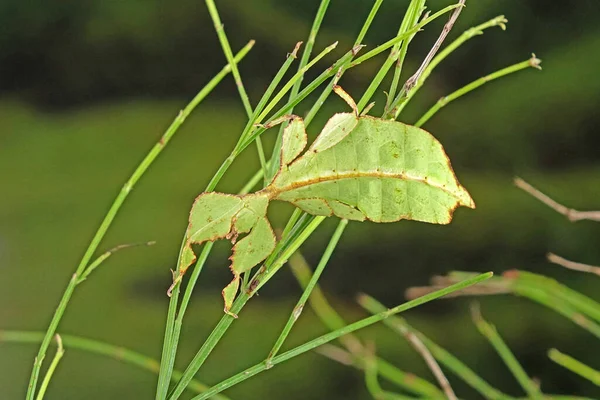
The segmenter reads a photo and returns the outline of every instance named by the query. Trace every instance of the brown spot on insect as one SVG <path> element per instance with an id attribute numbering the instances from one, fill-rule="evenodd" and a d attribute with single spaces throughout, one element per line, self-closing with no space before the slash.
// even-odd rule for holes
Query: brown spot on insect
<path id="1" fill-rule="evenodd" d="M 258 287 L 260 283 L 259 279 L 255 278 L 250 282 L 246 293 L 249 295 L 253 294 L 253 293 Z M 258 295 L 258 293 L 255 294 Z"/>

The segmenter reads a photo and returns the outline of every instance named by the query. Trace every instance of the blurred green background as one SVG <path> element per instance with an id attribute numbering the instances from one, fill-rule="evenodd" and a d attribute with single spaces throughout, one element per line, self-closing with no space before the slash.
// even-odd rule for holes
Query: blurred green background
<path id="1" fill-rule="evenodd" d="M 330 299 L 349 320 L 365 316 L 353 299 L 362 290 L 391 306 L 403 302 L 406 287 L 425 284 L 430 276 L 454 270 L 495 271 L 520 268 L 547 274 L 599 300 L 597 280 L 545 263 L 547 250 L 583 262 L 600 264 L 600 225 L 588 221 L 572 224 L 512 186 L 511 177 L 519 175 L 565 204 L 579 209 L 600 209 L 600 114 L 596 111 L 600 102 L 600 1 L 565 2 L 542 0 L 470 0 L 448 40 L 470 27 L 503 13 L 509 20 L 507 32 L 494 28 L 468 42 L 439 67 L 400 119 L 413 123 L 436 99 L 487 73 L 528 58 L 533 51 L 543 60 L 543 72 L 529 69 L 490 84 L 448 106 L 425 126 L 442 141 L 463 184 L 471 191 L 478 210 L 458 210 L 451 226 L 437 226 L 408 222 L 386 225 L 351 223 L 321 281 Z M 126 178 L 183 105 L 226 63 L 202 0 L 46 1 L 1 0 L 0 5 L 0 277 L 0 329 L 43 330 L 93 232 Z M 126 250 L 114 256 L 76 291 L 59 331 L 99 339 L 159 357 L 168 300 L 166 294 L 190 205 L 233 145 L 246 120 L 230 76 L 196 111 L 130 196 L 101 247 L 105 250 L 119 243 L 157 240 L 155 247 Z M 545 351 L 554 346 L 597 368 L 600 348 L 589 334 L 549 311 L 520 298 L 482 298 L 482 311 L 497 327 L 531 375 L 540 379 L 544 392 L 600 397 L 599 389 L 565 371 L 547 359 Z M 294 43 L 306 38 L 318 0 L 218 0 L 219 9 L 234 50 L 253 38 L 258 43 L 239 67 L 254 105 Z M 246 308 L 198 376 L 200 380 L 213 384 L 265 357 L 301 291 L 286 268 Z M 367 398 L 362 375 L 313 353 L 281 365 L 229 391 L 232 399 L 330 399 Z M 446 300 L 427 305 L 405 314 L 413 324 L 468 363 L 492 384 L 515 396 L 523 394 L 494 352 L 468 320 L 468 300 Z M 152 398 L 157 377 L 117 361 L 68 349 L 48 393 L 47 399 Z M 219 246 L 209 260 L 187 316 L 177 365 L 183 369 L 222 314 L 220 290 L 229 280 L 225 246 Z M 348 49 L 373 2 L 365 0 L 332 0 L 316 49 L 340 39 L 340 47 L 319 66 L 323 69 Z M 22 398 L 37 346 L 0 342 L 0 398 Z M 425 366 L 404 341 L 379 327 L 362 331 L 359 336 L 376 341 L 377 351 L 399 367 L 431 379 Z M 386 0 L 365 42 L 371 47 L 394 36 L 409 0 Z M 219 190 L 235 192 L 259 165 L 251 148 L 236 162 Z M 406 74 L 415 70 L 442 28 L 444 17 L 417 36 L 409 51 Z M 384 56 L 347 73 L 341 83 L 353 96 L 359 98 Z M 326 331 L 307 309 L 287 344 L 295 345 Z M 327 221 L 302 249 L 314 266 L 336 221 Z M 335 99 L 320 114 L 310 131 L 316 134 L 328 116 L 344 107 Z M 286 204 L 271 209 L 275 221 L 282 221 L 291 210 Z M 478 396 L 450 377 L 462 398 L 474 399 Z M 451 2 L 430 0 L 427 5 L 434 11 Z M 379 89 L 378 104 L 383 105 L 385 84 Z"/>

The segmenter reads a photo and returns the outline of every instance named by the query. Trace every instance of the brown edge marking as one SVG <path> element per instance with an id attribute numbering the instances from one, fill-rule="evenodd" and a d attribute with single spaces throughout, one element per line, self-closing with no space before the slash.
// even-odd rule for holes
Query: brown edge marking
<path id="1" fill-rule="evenodd" d="M 239 289 L 240 283 L 240 279 L 239 275 L 238 275 L 233 277 L 235 278 L 223 288 L 221 292 L 221 295 L 224 302 L 224 313 L 231 316 L 236 319 L 239 318 L 237 314 L 231 312 L 230 310 L 233 305 L 234 300 L 235 302 L 235 297 L 231 304 L 230 308 L 225 300 L 225 291 L 228 286 L 235 283 L 237 285 L 236 294 L 236 296 Z"/>

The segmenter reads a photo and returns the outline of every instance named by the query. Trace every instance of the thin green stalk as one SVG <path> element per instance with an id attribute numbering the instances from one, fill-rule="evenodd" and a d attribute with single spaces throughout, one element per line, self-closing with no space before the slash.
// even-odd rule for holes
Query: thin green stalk
<path id="1" fill-rule="evenodd" d="M 494 18 L 484 23 L 469 29 L 462 33 L 457 39 L 440 51 L 440 52 L 427 67 L 412 90 L 407 95 L 407 100 L 398 106 L 394 118 L 397 119 L 401 112 L 423 85 L 426 80 L 437 66 L 454 51 L 467 41 L 475 36 L 482 35 L 484 30 L 492 27 L 499 26 L 502 30 L 506 30 L 507 19 L 502 15 Z"/>
<path id="2" fill-rule="evenodd" d="M 298 71 L 305 67 L 309 60 L 313 49 L 316 38 L 330 2 L 330 0 L 322 0 L 317 11 L 305 46 L 298 67 Z M 279 150 L 282 144 L 283 131 L 287 127 L 288 123 L 283 123 L 280 128 L 275 143 L 271 159 L 271 164 L 268 170 L 268 176 L 265 177 L 265 185 L 276 174 L 280 161 L 280 154 Z M 293 100 L 299 93 L 303 79 L 303 75 L 300 79 L 295 82 L 290 92 L 289 101 Z M 294 112 L 292 107 L 289 112 L 290 113 Z"/>
<path id="3" fill-rule="evenodd" d="M 405 396 L 390 392 L 384 390 L 379 383 L 378 376 L 379 375 L 377 359 L 373 353 L 365 357 L 365 384 L 373 399 L 378 400 L 407 400 L 414 399 L 413 397 Z"/>
<path id="4" fill-rule="evenodd" d="M 288 222 L 285 227 L 281 234 L 282 239 L 283 238 L 287 237 L 292 229 L 301 217 L 304 214 L 302 210 L 298 208 L 294 208 L 294 210 L 292 214 L 288 220 Z"/>
<path id="5" fill-rule="evenodd" d="M 375 1 L 363 25 L 360 30 L 354 43 L 354 46 L 361 45 L 368 32 L 373 21 L 379 10 L 379 9 L 383 2 L 383 0 L 375 0 Z"/>
<path id="6" fill-rule="evenodd" d="M 71 335 L 61 335 L 64 344 L 71 349 L 80 350 L 95 354 L 106 356 L 138 367 L 156 374 L 159 372 L 159 362 L 152 358 L 123 347 L 117 346 L 103 342 Z M 44 332 L 0 330 L 0 342 L 11 343 L 29 343 L 38 344 L 43 340 Z M 188 388 L 196 393 L 200 393 L 206 390 L 208 386 L 193 379 Z M 175 381 L 181 377 L 182 373 L 174 370 L 172 379 Z M 226 396 L 220 395 L 220 400 L 228 400 Z"/>
<path id="7" fill-rule="evenodd" d="M 28 386 L 27 399 L 34 399 L 37 382 L 44 357 L 51 341 L 47 339 L 49 332 L 56 332 L 57 327 L 78 282 L 78 274 L 74 273 L 60 301 L 53 318 L 40 346 L 40 350 L 34 360 L 34 366 Z"/>
<path id="8" fill-rule="evenodd" d="M 413 35 L 401 43 L 401 45 L 395 46 L 396 50 L 400 52 L 396 62 L 394 73 L 388 94 L 387 93 L 388 101 L 394 98 L 400 79 L 405 58 L 408 51 L 408 47 L 415 35 Z M 399 33 L 403 33 L 418 22 L 418 18 L 414 19 L 409 18 L 408 11 L 399 29 Z M 425 0 L 422 0 L 419 9 L 413 11 L 415 15 L 419 17 L 425 9 Z M 388 105 L 386 104 L 386 110 Z"/>
<path id="9" fill-rule="evenodd" d="M 52 361 L 41 384 L 36 400 L 43 400 L 45 394 L 53 374 L 57 367 L 64 354 L 64 350 L 62 340 L 60 335 L 56 334 L 55 336 L 57 344 L 57 350 L 55 356 Z"/>
<path id="10" fill-rule="evenodd" d="M 305 231 L 294 240 L 271 265 L 265 264 L 257 273 L 250 283 L 253 290 L 242 290 L 234 302 L 230 311 L 233 314 L 238 314 L 247 302 L 263 284 L 267 282 L 270 278 L 304 242 L 314 231 L 324 219 L 324 217 L 318 217 L 308 226 Z M 227 330 L 235 318 L 231 315 L 225 313 L 223 316 L 192 360 L 184 372 L 169 398 L 171 400 L 176 400 L 180 396 Z"/>
<path id="11" fill-rule="evenodd" d="M 402 371 L 395 366 L 386 361 L 381 358 L 377 358 L 377 369 L 380 376 L 402 388 L 420 397 L 431 399 L 443 399 L 444 395 L 437 387 L 429 381 L 411 373 Z"/>
<path id="12" fill-rule="evenodd" d="M 453 27 L 465 5 L 465 0 L 458 0 L 457 7 L 451 15 L 448 21 L 444 26 L 440 34 L 434 44 L 417 70 L 405 83 L 396 97 L 387 105 L 382 118 L 388 118 L 392 119 L 396 113 L 397 108 L 403 103 L 407 102 L 407 97 L 410 93 L 424 72 L 427 67 L 432 61 L 447 36 Z"/>
<path id="13" fill-rule="evenodd" d="M 519 271 L 519 285 L 524 284 L 545 290 L 546 292 L 551 293 L 563 301 L 569 304 L 586 315 L 600 323 L 600 303 L 560 283 L 553 279 L 540 275 L 524 271 Z"/>
<path id="14" fill-rule="evenodd" d="M 168 358 L 163 358 L 163 366 L 159 375 L 156 397 L 157 400 L 167 397 L 169 379 L 173 369 L 181 327 L 182 320 L 197 279 L 205 262 L 198 260 L 194 268 L 192 278 L 188 283 L 183 301 L 178 314 L 178 322 L 175 321 L 175 311 L 180 288 L 177 278 L 171 297 L 167 319 L 163 349 L 164 355 Z M 257 114 L 261 112 L 279 83 L 289 68 L 296 56 L 300 43 L 296 45 L 293 51 L 288 56 L 280 69 L 261 98 L 253 113 L 239 73 L 231 57 L 231 50 L 226 36 L 222 28 L 218 14 L 212 0 L 207 0 L 208 6 L 216 26 L 218 35 L 227 58 L 231 65 L 244 106 L 248 115 L 249 123 L 255 120 Z M 257 147 L 259 151 L 259 157 L 261 164 L 261 171 L 263 178 L 268 170 L 260 138 L 256 138 Z M 213 190 L 220 178 L 235 158 L 231 156 L 226 161 L 225 168 L 220 169 L 217 180 L 213 179 L 206 191 Z M 213 245 L 206 245 L 205 261 Z M 248 278 L 249 274 L 244 274 L 244 281 Z M 176 269 L 179 271 L 179 264 Z"/>
<path id="15" fill-rule="evenodd" d="M 175 321 L 177 314 L 177 309 L 180 290 L 180 284 L 177 284 L 173 289 L 170 296 L 165 329 L 161 359 L 161 364 L 159 370 L 159 374 L 157 382 L 157 390 L 155 398 L 159 400 L 163 399 L 168 389 L 173 367 L 174 367 L 175 357 L 172 350 L 177 348 L 178 339 L 175 335 Z"/>
<path id="16" fill-rule="evenodd" d="M 293 310 L 286 324 L 274 345 L 267 358 L 267 363 L 269 363 L 272 358 L 276 356 L 295 323 L 301 314 L 306 303 L 312 291 L 317 283 L 341 237 L 348 223 L 348 220 L 342 219 L 331 238 L 314 273 Z"/>
<path id="17" fill-rule="evenodd" d="M 414 126 L 420 127 L 424 124 L 436 113 L 443 107 L 449 103 L 478 88 L 486 83 L 512 73 L 531 67 L 541 69 L 540 65 L 541 61 L 534 56 L 527 60 L 502 69 L 484 77 L 478 79 L 470 83 L 447 96 L 443 97 L 422 116 Z"/>
<path id="18" fill-rule="evenodd" d="M 491 386 L 460 360 L 409 325 L 403 318 L 395 316 L 384 321 L 384 324 L 401 335 L 404 330 L 409 330 L 419 338 L 438 361 L 478 392 L 485 398 L 491 400 L 515 400 L 514 398 L 503 393 Z M 364 295 L 359 300 L 360 305 L 373 314 L 379 313 L 386 309 L 386 307 L 370 296 Z"/>
<path id="19" fill-rule="evenodd" d="M 315 116 L 330 94 L 334 86 L 348 69 L 352 68 L 390 48 L 408 38 L 418 32 L 422 27 L 449 11 L 455 9 L 458 5 L 453 5 L 445 8 L 425 19 L 412 29 L 402 35 L 397 36 L 386 42 L 376 47 L 362 56 L 352 61 L 362 46 L 357 39 L 354 46 L 351 51 L 347 53 L 329 69 L 329 76 L 335 75 L 330 84 L 326 86 L 319 98 L 307 114 L 304 119 L 306 123 L 310 122 Z M 276 116 L 280 115 L 277 112 Z M 377 6 L 377 2 L 374 7 Z"/>
<path id="20" fill-rule="evenodd" d="M 380 375 L 384 378 L 402 388 L 415 394 L 429 398 L 439 398 L 443 397 L 443 393 L 434 385 L 428 381 L 412 374 L 407 373 L 400 370 L 396 367 L 383 359 L 377 358 L 377 368 Z M 328 302 L 318 284 L 317 283 L 309 299 L 309 304 L 319 319 L 329 330 L 333 331 L 348 325 L 344 320 Z M 362 355 L 364 352 L 364 347 L 358 338 L 352 334 L 348 334 L 339 338 L 343 346 L 350 351 L 349 355 L 353 360 L 353 365 L 358 368 L 365 369 L 365 360 Z M 292 272 L 302 288 L 306 287 L 311 279 L 312 272 L 303 256 L 298 252 L 291 257 L 289 261 Z"/>
<path id="21" fill-rule="evenodd" d="M 600 325 L 593 322 L 569 304 L 564 302 L 552 293 L 541 289 L 528 287 L 524 285 L 514 288 L 514 293 L 526 297 L 543 305 L 553 310 L 569 319 L 574 323 L 593 334 L 596 338 L 600 338 Z"/>
<path id="22" fill-rule="evenodd" d="M 550 349 L 548 353 L 549 358 L 556 363 L 586 379 L 590 381 L 596 385 L 596 386 L 600 386 L 600 372 L 575 359 L 568 355 L 563 353 L 556 349 Z"/>
<path id="23" fill-rule="evenodd" d="M 135 170 L 115 199 L 90 243 L 65 291 L 57 309 L 53 316 L 35 359 L 26 396 L 26 400 L 33 400 L 35 394 L 39 372 L 49 345 L 63 315 L 67 305 L 80 277 L 84 274 L 86 268 L 125 200 L 137 182 L 143 175 L 169 142 L 188 116 L 195 108 L 216 86 L 231 70 L 229 65 L 224 68 L 214 77 L 208 83 L 177 116 L 158 142 L 150 151 Z M 240 62 L 254 45 L 254 41 L 250 41 L 235 57 L 236 62 Z"/>
<path id="24" fill-rule="evenodd" d="M 301 211 L 300 210 L 298 218 L 295 211 L 286 224 L 281 240 L 276 244 L 275 248 L 269 257 L 265 260 L 264 264 L 269 265 L 273 263 L 275 259 L 277 259 L 285 248 L 299 236 L 307 227 L 312 220 L 313 216 Z"/>
<path id="25" fill-rule="evenodd" d="M 422 20 L 416 25 L 401 35 L 397 35 L 393 38 L 369 51 L 362 56 L 353 61 L 350 65 L 350 68 L 357 66 L 371 58 L 389 49 L 397 44 L 402 42 L 410 37 L 419 31 L 428 24 L 441 16 L 459 7 L 458 3 L 446 7 L 440 10 L 428 17 Z"/>
<path id="26" fill-rule="evenodd" d="M 241 99 L 248 118 L 250 119 L 252 115 L 252 108 L 240 74 L 234 59 L 233 53 L 225 32 L 217 9 L 213 0 L 205 0 L 207 7 L 215 28 L 220 44 L 228 62 L 232 69 L 232 73 Z M 267 171 L 266 160 L 261 139 L 257 137 L 256 144 L 260 163 L 264 176 L 267 176 Z"/>
<path id="27" fill-rule="evenodd" d="M 506 344 L 493 325 L 484 320 L 477 305 L 473 305 L 472 314 L 473 321 L 479 331 L 490 343 L 526 393 L 529 399 L 535 399 L 542 400 L 543 396 L 538 386 L 532 381 L 518 361 L 510 349 Z"/>
<path id="28" fill-rule="evenodd" d="M 264 265 L 264 269 L 258 273 L 256 277 L 252 280 L 251 285 L 253 288 L 250 295 L 252 295 L 258 291 L 289 259 L 312 234 L 320 224 L 324 221 L 326 217 L 318 216 L 309 220 L 305 229 L 294 238 L 290 245 L 283 249 L 277 259 L 272 263 Z"/>
<path id="29" fill-rule="evenodd" d="M 393 46 L 388 57 L 375 76 L 371 81 L 365 92 L 357 104 L 359 112 L 363 110 L 370 100 L 393 64 L 398 58 L 400 54 L 399 49 L 401 43 L 404 43 L 410 39 L 416 32 L 409 36 L 402 42 L 400 42 Z M 405 34 L 408 29 L 413 27 L 417 23 L 423 9 L 424 0 L 411 0 L 407 11 L 400 26 L 397 36 Z"/>
<path id="30" fill-rule="evenodd" d="M 352 63 L 349 63 L 357 52 L 362 46 L 355 46 L 341 58 L 336 61 L 333 65 L 323 72 L 311 82 L 299 93 L 297 97 L 291 100 L 272 115 L 267 120 L 264 124 L 266 125 L 270 122 L 279 118 L 285 115 L 315 90 L 330 77 L 334 77 L 334 82 L 336 82 L 346 70 L 352 68 L 386 50 L 420 29 L 425 25 L 447 12 L 455 9 L 458 5 L 453 5 L 445 8 L 419 23 L 415 28 L 402 37 L 397 37 L 375 48 Z M 325 101 L 332 90 L 333 85 L 327 85 L 323 92 L 319 98 L 304 119 L 305 125 L 308 125 Z M 266 128 L 259 128 L 252 132 L 252 137 L 259 136 L 266 131 Z"/>
<path id="31" fill-rule="evenodd" d="M 237 155 L 250 143 L 257 137 L 259 137 L 259 134 L 253 133 L 252 130 L 255 124 L 262 122 L 273 109 L 290 90 L 297 81 L 313 66 L 326 55 L 337 47 L 337 41 L 331 45 L 327 47 L 312 60 L 303 68 L 298 71 L 280 90 L 273 98 L 269 104 L 264 109 L 257 118 L 255 123 L 250 128 L 247 133 L 242 135 L 245 140 L 241 140 L 241 145 L 237 150 Z"/>
<path id="32" fill-rule="evenodd" d="M 333 78 L 331 82 L 323 90 L 317 101 L 316 101 L 307 114 L 304 119 L 305 124 L 309 124 L 313 119 L 331 93 L 334 87 L 341 78 L 347 69 L 351 68 L 350 63 L 363 46 L 362 43 L 379 9 L 382 4 L 383 0 L 375 0 L 375 1 L 357 37 L 351 50 L 347 53 L 330 68 Z"/>
<path id="33" fill-rule="evenodd" d="M 398 325 L 398 328 L 401 334 L 422 358 L 435 377 L 444 393 L 444 397 L 448 400 L 456 400 L 457 398 L 455 393 L 447 378 L 437 362 L 431 353 L 419 338 L 405 326 Z M 358 302 L 369 302 L 369 297 L 363 294 L 358 297 Z"/>
<path id="34" fill-rule="evenodd" d="M 334 340 L 344 335 L 358 330 L 384 320 L 395 314 L 402 312 L 426 303 L 448 294 L 468 287 L 490 278 L 494 275 L 489 272 L 432 293 L 363 319 L 337 330 L 321 336 L 275 357 L 271 360 L 273 366 L 312 350 L 319 346 Z M 249 368 L 244 371 L 225 380 L 214 386 L 206 392 L 193 398 L 193 400 L 201 400 L 206 399 L 256 375 L 261 372 L 267 370 L 267 363 L 264 361 Z"/>
<path id="35" fill-rule="evenodd" d="M 165 332 L 165 337 L 163 343 L 163 352 L 159 374 L 159 383 L 157 389 L 157 396 L 160 387 L 163 394 L 161 398 L 165 398 L 167 394 L 164 390 L 168 390 L 168 384 L 174 372 L 174 364 L 184 316 L 194 288 L 198 278 L 209 255 L 214 243 L 210 242 L 205 244 L 203 249 L 193 269 L 182 301 L 178 312 L 177 310 L 178 298 L 180 290 L 180 284 L 176 284 L 173 291 L 170 299 Z M 262 170 L 261 168 L 238 193 L 240 195 L 248 193 L 260 180 L 262 176 Z"/>
<path id="36" fill-rule="evenodd" d="M 117 252 L 124 249 L 129 248 L 140 246 L 151 246 L 155 244 L 154 240 L 148 242 L 142 243 L 124 244 L 116 246 L 102 254 L 91 263 L 89 265 L 78 280 L 77 285 L 85 280 L 86 280 L 91 273 L 112 255 Z"/>
<path id="37" fill-rule="evenodd" d="M 515 295 L 525 297 L 546 307 L 560 314 L 591 333 L 598 338 L 600 338 L 600 325 L 596 323 L 583 314 L 583 310 L 576 308 L 575 303 L 565 300 L 568 296 L 559 297 L 560 290 L 556 284 L 533 282 L 531 276 L 534 275 L 525 271 L 515 270 L 504 272 L 504 277 L 495 278 L 478 287 L 477 290 L 470 290 L 455 294 L 456 296 L 475 295 L 486 295 L 511 293 Z M 475 275 L 470 272 L 453 271 L 446 277 L 437 277 L 440 282 L 451 284 L 452 283 Z M 437 284 L 431 287 L 411 288 L 408 297 L 437 289 Z"/>

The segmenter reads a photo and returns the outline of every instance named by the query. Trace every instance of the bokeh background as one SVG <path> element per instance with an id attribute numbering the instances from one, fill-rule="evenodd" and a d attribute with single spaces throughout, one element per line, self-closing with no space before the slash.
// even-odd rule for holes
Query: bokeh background
<path id="1" fill-rule="evenodd" d="M 600 225 L 588 221 L 572 224 L 512 186 L 511 178 L 518 174 L 565 204 L 582 209 L 600 208 L 600 114 L 596 111 L 600 102 L 600 1 L 565 2 L 542 0 L 470 0 L 448 40 L 469 27 L 504 13 L 509 21 L 507 32 L 494 28 L 468 42 L 440 66 L 400 119 L 411 123 L 441 96 L 487 73 L 528 58 L 533 51 L 543 60 L 543 72 L 530 69 L 489 84 L 445 108 L 425 126 L 442 141 L 463 184 L 472 192 L 478 210 L 458 210 L 451 226 L 435 226 L 409 222 L 385 225 L 351 223 L 321 281 L 325 292 L 342 314 L 350 320 L 365 316 L 353 299 L 362 290 L 391 306 L 403 302 L 406 287 L 426 284 L 430 276 L 454 270 L 496 271 L 518 268 L 545 273 L 598 299 L 598 281 L 544 262 L 547 250 L 583 262 L 600 264 Z M 225 62 L 206 9 L 200 0 L 50 1 L 1 0 L 0 11 L 0 329 L 44 330 L 75 266 L 111 201 L 136 165 L 182 107 Z M 127 250 L 114 256 L 77 289 L 59 331 L 99 339 L 159 358 L 168 299 L 165 294 L 191 204 L 233 145 L 246 120 L 232 80 L 229 76 L 192 116 L 130 196 L 101 247 L 105 250 L 119 243 L 156 240 L 155 247 Z M 600 397 L 599 389 L 561 369 L 546 358 L 546 349 L 554 346 L 596 367 L 600 348 L 589 334 L 546 309 L 522 299 L 499 297 L 482 299 L 482 312 L 499 330 L 531 375 L 540 379 L 545 392 Z M 306 38 L 318 0 L 219 0 L 218 5 L 234 50 L 253 38 L 258 43 L 239 67 L 253 103 L 257 100 L 295 42 Z M 265 357 L 300 293 L 289 270 L 285 269 L 249 304 L 198 376 L 203 381 L 213 384 Z M 362 374 L 312 353 L 290 361 L 229 391 L 233 399 L 332 399 L 367 398 Z M 469 321 L 467 300 L 438 301 L 405 314 L 414 325 L 467 362 L 492 384 L 515 396 L 523 395 L 501 361 Z M 152 398 L 156 376 L 115 360 L 68 349 L 48 393 L 47 399 Z M 177 365 L 184 368 L 222 314 L 220 290 L 230 279 L 224 244 L 210 257 L 187 315 Z M 371 5 L 371 1 L 333 0 L 315 49 L 340 39 L 340 46 L 319 68 L 326 68 L 350 46 Z M 0 342 L 0 398 L 22 398 L 37 346 Z M 402 368 L 432 378 L 422 362 L 405 342 L 379 326 L 359 333 L 376 344 L 378 352 Z M 394 36 L 408 0 L 386 0 L 365 43 L 371 47 Z M 405 70 L 413 73 L 446 21 L 444 17 L 419 34 L 411 46 Z M 254 149 L 248 149 L 231 170 L 219 190 L 235 192 L 258 166 Z M 341 83 L 354 96 L 359 98 L 384 56 L 347 73 Z M 288 341 L 291 347 L 326 331 L 308 308 Z M 302 249 L 314 266 L 336 221 L 328 221 Z M 329 115 L 345 106 L 335 99 L 325 107 L 310 130 L 315 135 Z M 282 221 L 292 208 L 282 205 L 272 208 L 274 221 Z M 476 399 L 478 395 L 451 378 L 462 398 Z M 450 2 L 432 0 L 427 3 L 434 11 Z M 383 105 L 385 83 L 376 98 Z M 306 112 L 308 102 L 296 112 Z"/>

